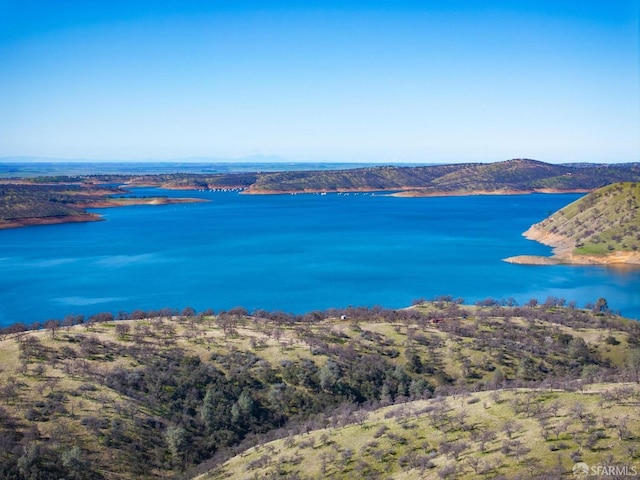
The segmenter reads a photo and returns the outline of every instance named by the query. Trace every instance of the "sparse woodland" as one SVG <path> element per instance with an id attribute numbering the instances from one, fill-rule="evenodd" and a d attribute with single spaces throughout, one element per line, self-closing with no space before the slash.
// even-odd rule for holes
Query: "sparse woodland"
<path id="1" fill-rule="evenodd" d="M 403 471 L 406 478 L 471 478 L 482 473 L 486 478 L 570 471 L 574 462 L 638 462 L 640 355 L 640 323 L 613 316 L 603 298 L 586 311 L 555 298 L 520 306 L 489 299 L 473 307 L 447 297 L 430 302 L 417 302 L 411 309 L 353 308 L 295 315 L 238 308 L 225 312 L 163 311 L 96 315 L 46 322 L 37 332 L 20 325 L 4 328 L 0 341 L 0 478 L 189 478 L 212 469 L 211 478 L 350 478 L 386 478 Z"/>
<path id="2" fill-rule="evenodd" d="M 98 185 L 149 185 L 177 189 L 240 189 L 252 193 L 364 191 L 404 191 L 411 195 L 473 194 L 477 192 L 512 193 L 526 193 L 538 191 L 590 191 L 615 182 L 640 182 L 640 167 L 637 163 L 605 166 L 591 165 L 576 166 L 556 165 L 528 159 L 514 159 L 490 164 L 475 163 L 408 167 L 392 166 L 372 167 L 342 170 L 295 171 L 215 174 L 196 174 L 180 173 L 149 175 L 107 175 L 51 176 L 0 181 L 0 224 L 24 219 L 87 216 L 86 207 L 127 192 L 115 187 L 102 188 Z"/>
<path id="3" fill-rule="evenodd" d="M 575 248 L 574 252 L 579 255 L 604 255 L 614 252 L 640 252 L 640 182 L 621 182 L 603 187 L 589 194 L 555 213 L 543 221 L 531 227 L 537 232 L 544 232 L 565 238 L 570 246 Z"/>

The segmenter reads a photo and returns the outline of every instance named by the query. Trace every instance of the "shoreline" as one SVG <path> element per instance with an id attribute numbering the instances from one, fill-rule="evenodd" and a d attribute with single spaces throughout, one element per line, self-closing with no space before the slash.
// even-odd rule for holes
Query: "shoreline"
<path id="1" fill-rule="evenodd" d="M 281 195 L 343 193 L 374 193 L 378 192 L 383 195 L 402 198 L 443 197 L 491 195 L 518 195 L 539 193 L 544 194 L 583 193 L 589 190 L 569 190 L 547 189 L 525 190 L 505 190 L 433 191 L 427 192 L 405 188 L 381 189 L 360 188 L 323 190 L 319 189 L 307 190 L 254 190 L 250 188 L 243 188 L 237 193 L 245 195 Z M 173 204 L 206 202 L 209 200 L 196 198 L 146 197 L 128 197 L 116 198 L 110 197 L 84 203 L 78 205 L 81 209 L 104 208 L 112 208 L 139 205 L 168 205 Z M 103 220 L 102 216 L 87 212 L 79 214 L 45 217 L 27 217 L 4 220 L 0 220 L 0 230 L 45 225 L 99 221 Z M 526 254 L 524 259 L 513 257 L 504 260 L 513 263 L 524 264 L 529 261 L 537 265 L 563 263 L 555 260 L 551 261 L 536 260 Z M 171 190 L 199 190 L 194 186 L 184 186 L 146 185 Z M 143 185 L 127 184 L 128 187 L 135 188 Z M 98 195 L 112 192 L 99 192 Z M 219 188 L 234 188 L 232 187 L 215 187 Z"/>
<path id="2" fill-rule="evenodd" d="M 65 215 L 45 217 L 27 217 L 4 220 L 0 220 L 0 230 L 37 226 L 71 223 L 77 223 L 101 221 L 106 220 L 99 214 L 87 212 L 70 215 Z M 112 198 L 94 201 L 79 205 L 82 209 L 105 208 L 113 208 L 140 205 L 148 205 L 152 206 L 188 203 L 199 203 L 209 201 L 205 199 L 189 198 L 155 197 L 139 198 L 124 197 L 126 198 Z"/>
<path id="3" fill-rule="evenodd" d="M 397 188 L 389 189 L 374 189 L 364 188 L 342 189 L 316 189 L 294 190 L 257 190 L 250 188 L 245 188 L 239 194 L 252 195 L 281 195 L 312 194 L 345 193 L 364 193 L 387 192 L 397 191 Z"/>
<path id="4" fill-rule="evenodd" d="M 503 261 L 509 263 L 521 265 L 561 265 L 562 263 L 560 260 L 553 257 L 549 257 L 530 255 L 520 255 L 504 258 Z"/>
<path id="5" fill-rule="evenodd" d="M 476 190 L 428 191 L 406 190 L 390 195 L 397 197 L 408 197 L 412 198 L 433 197 L 473 196 L 490 195 L 518 195 L 541 194 L 553 194 L 576 193 L 587 193 L 591 190 L 583 189 L 573 189 L 569 190 L 559 189 L 529 189 L 525 190 L 511 189 L 503 189 L 493 190 L 479 189 Z"/>
<path id="6" fill-rule="evenodd" d="M 628 269 L 633 270 L 640 269 L 640 256 L 631 252 L 617 252 L 613 254 L 600 256 L 590 255 L 577 255 L 573 254 L 566 257 L 563 256 L 559 257 L 554 255 L 549 257 L 530 255 L 521 255 L 510 257 L 503 259 L 504 262 L 521 265 L 541 266 L 552 265 L 591 266 L 602 266 L 621 269 Z"/>
<path id="7" fill-rule="evenodd" d="M 386 192 L 395 192 L 393 193 L 387 193 L 388 196 L 410 198 L 433 197 L 464 196 L 497 195 L 549 194 L 580 193 L 587 193 L 591 190 L 585 189 L 532 189 L 523 190 L 511 189 L 487 190 L 468 190 L 436 191 L 421 191 L 406 187 L 400 187 L 398 188 L 380 188 L 376 189 L 366 188 L 340 189 L 276 190 L 256 190 L 249 188 L 245 189 L 240 193 L 250 195 L 274 195 L 297 194 L 338 193 L 363 193 Z"/>
<path id="8" fill-rule="evenodd" d="M 189 203 L 201 203 L 209 201 L 205 199 L 191 198 L 154 197 L 124 197 L 122 198 L 108 198 L 81 205 L 84 208 L 102 208 L 121 207 L 141 205 L 165 205 Z"/>
<path id="9" fill-rule="evenodd" d="M 628 268 L 633 269 L 640 268 L 640 252 L 622 251 L 613 252 L 605 255 L 582 255 L 573 253 L 574 251 L 573 241 L 563 236 L 542 231 L 533 226 L 523 233 L 523 237 L 554 248 L 550 257 L 530 255 L 521 255 L 506 258 L 502 260 L 508 263 L 524 265 L 581 265 L 604 266 L 620 268 Z"/>
<path id="10" fill-rule="evenodd" d="M 34 226 L 39 226 L 59 224 L 70 223 L 80 223 L 87 222 L 104 221 L 103 217 L 97 214 L 89 213 L 84 214 L 59 216 L 45 217 L 27 217 L 18 219 L 4 220 L 0 220 L 0 230 L 10 229 Z"/>

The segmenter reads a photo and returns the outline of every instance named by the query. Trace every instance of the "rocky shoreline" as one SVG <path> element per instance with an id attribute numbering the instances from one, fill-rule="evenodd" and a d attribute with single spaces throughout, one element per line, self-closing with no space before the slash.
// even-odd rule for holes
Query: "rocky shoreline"
<path id="1" fill-rule="evenodd" d="M 560 260 L 553 257 L 548 257 L 528 255 L 520 255 L 506 258 L 502 260 L 509 263 L 524 265 L 558 265 L 563 263 Z"/>
<path id="2" fill-rule="evenodd" d="M 463 190 L 441 191 L 432 191 L 410 190 L 402 191 L 392 194 L 392 196 L 401 197 L 414 197 L 418 198 L 423 197 L 465 196 L 494 195 L 523 195 L 539 193 L 546 194 L 577 193 L 585 193 L 589 190 L 579 189 L 564 190 L 556 189 L 526 189 L 528 190 L 513 189 L 481 190 Z"/>
<path id="3" fill-rule="evenodd" d="M 622 251 L 617 251 L 604 255 L 582 255 L 574 253 L 575 248 L 571 239 L 560 235 L 548 233 L 533 226 L 523 234 L 527 239 L 534 240 L 548 246 L 553 247 L 553 255 L 550 257 L 527 255 L 523 255 L 505 258 L 504 261 L 509 263 L 525 265 L 595 265 L 640 267 L 640 252 Z"/>

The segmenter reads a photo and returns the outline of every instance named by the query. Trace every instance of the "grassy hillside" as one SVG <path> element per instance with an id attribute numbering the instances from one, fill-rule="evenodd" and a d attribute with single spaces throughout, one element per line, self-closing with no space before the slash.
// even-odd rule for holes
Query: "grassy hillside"
<path id="1" fill-rule="evenodd" d="M 368 411 L 337 411 L 329 420 L 330 426 L 305 433 L 295 434 L 248 449 L 197 480 L 234 480 L 276 478 L 317 479 L 438 479 L 515 478 L 528 479 L 573 478 L 573 466 L 580 461 L 588 465 L 631 466 L 639 464 L 640 450 L 637 442 L 640 420 L 637 410 L 640 399 L 640 386 L 632 384 L 595 384 L 586 386 L 584 391 L 571 392 L 540 388 L 481 392 L 409 402 Z"/>
<path id="2" fill-rule="evenodd" d="M 555 213 L 541 222 L 532 226 L 525 234 L 530 238 L 537 239 L 561 249 L 560 255 L 570 253 L 577 256 L 586 255 L 599 256 L 622 252 L 637 253 L 640 259 L 640 182 L 626 182 L 614 184 L 598 189 Z"/>
<path id="3" fill-rule="evenodd" d="M 186 199 L 163 197 L 140 197 L 124 196 L 127 192 L 119 188 L 102 186 L 98 187 L 88 184 L 63 183 L 47 184 L 0 183 L 0 228 L 13 228 L 23 226 L 56 223 L 92 221 L 101 219 L 99 215 L 86 212 L 87 208 L 113 207 L 131 205 L 152 205 L 200 201 L 196 199 Z"/>
<path id="4" fill-rule="evenodd" d="M 150 175 L 90 175 L 69 177 L 61 176 L 36 177 L 23 180 L 8 180 L 0 184 L 0 225 L 5 227 L 66 221 L 83 221 L 96 219 L 95 215 L 88 214 L 85 209 L 91 206 L 104 206 L 108 196 L 124 192 L 117 188 L 101 188 L 100 184 L 154 185 L 174 189 L 239 189 L 256 194 L 293 192 L 382 191 L 400 191 L 409 196 L 436 195 L 464 195 L 482 193 L 522 193 L 540 191 L 586 191 L 619 181 L 640 181 L 640 167 L 634 164 L 607 166 L 586 166 L 574 167 L 548 164 L 533 160 L 515 159 L 491 164 L 462 164 L 407 167 L 388 166 L 341 170 L 262 172 L 227 174 L 199 174 L 181 173 Z"/>
<path id="5" fill-rule="evenodd" d="M 507 161 L 490 164 L 473 165 L 438 178 L 433 183 L 434 187 L 446 190 L 497 190 L 501 189 L 514 190 L 530 190 L 536 188 L 553 188 L 560 185 L 554 179 L 570 176 L 573 171 L 571 167 L 565 167 L 527 159 L 516 159 Z M 571 184 L 576 188 L 577 182 Z"/>
<path id="6" fill-rule="evenodd" d="M 395 190 L 410 191 L 416 194 L 472 193 L 476 191 L 494 191 L 498 193 L 506 191 L 537 191 L 560 190 L 564 191 L 591 190 L 618 181 L 640 181 L 640 167 L 637 163 L 605 166 L 584 164 L 578 166 L 554 165 L 530 159 L 514 159 L 490 164 L 468 163 L 411 167 L 389 166 L 372 167 L 343 170 L 320 170 L 221 174 L 201 174 L 181 173 L 150 175 L 89 175 L 71 178 L 59 177 L 32 178 L 27 181 L 38 183 L 81 181 L 92 183 L 125 183 L 133 185 L 157 185 L 172 188 L 244 188 L 249 193 Z"/>
<path id="7" fill-rule="evenodd" d="M 375 167 L 347 170 L 323 171 L 289 172 L 272 173 L 261 175 L 250 188 L 251 193 L 257 193 L 273 191 L 338 191 L 361 190 L 400 190 L 421 188 L 426 186 L 439 177 L 468 166 L 464 164 L 422 167 Z"/>
<path id="8" fill-rule="evenodd" d="M 0 478 L 135 478 L 153 478 L 181 474 L 204 462 L 203 471 L 251 446 L 290 436 L 297 445 L 294 433 L 371 422 L 371 434 L 379 431 L 386 409 L 369 416 L 377 408 L 443 396 L 444 402 L 414 404 L 426 416 L 406 421 L 415 426 L 406 428 L 394 420 L 368 448 L 353 444 L 351 455 L 334 449 L 337 455 L 347 455 L 346 471 L 386 458 L 394 470 L 415 464 L 435 448 L 439 454 L 429 459 L 441 470 L 448 453 L 442 443 L 466 442 L 474 445 L 458 454 L 467 458 L 482 455 L 476 451 L 482 424 L 502 429 L 511 416 L 520 424 L 511 437 L 532 449 L 527 440 L 533 420 L 534 404 L 548 409 L 555 399 L 583 403 L 589 413 L 595 397 L 579 399 L 575 391 L 590 383 L 640 381 L 640 324 L 610 315 L 603 300 L 593 312 L 564 306 L 563 299 L 550 298 L 541 306 L 532 301 L 527 307 L 509 307 L 489 299 L 483 306 L 464 306 L 446 299 L 403 310 L 355 308 L 297 315 L 259 311 L 250 314 L 239 307 L 228 312 L 163 311 L 122 313 L 118 322 L 109 314 L 47 322 L 41 331 L 23 332 L 19 324 L 0 331 Z M 590 414 L 580 414 L 578 425 L 565 404 L 549 418 L 549 429 L 570 419 L 566 430 L 534 451 L 544 468 L 559 461 L 568 466 L 580 437 L 600 436 L 584 460 L 626 459 L 625 447 L 638 441 L 637 416 L 620 425 L 628 403 L 637 397 L 624 393 L 600 408 L 608 422 Z M 490 455 L 482 460 L 503 461 L 498 472 L 525 472 L 534 467 L 515 443 L 502 450 L 503 434 L 490 444 Z M 489 393 L 479 393 L 477 402 L 467 395 L 501 388 L 554 388 L 571 393 L 537 393 L 545 398 L 529 397 L 526 413 L 509 413 L 516 392 L 501 392 L 502 401 L 493 400 Z M 437 425 L 424 424 L 429 405 L 447 405 Z M 393 443 L 404 444 L 390 435 L 412 439 L 396 453 L 385 452 Z M 424 437 L 419 460 L 412 437 Z M 467 419 L 456 410 L 461 401 L 468 407 Z M 629 429 L 620 439 L 613 434 L 623 427 Z M 324 432 L 315 432 L 317 446 Z"/>
<path id="9" fill-rule="evenodd" d="M 36 185 L 8 184 L 0 185 L 0 221 L 10 221 L 25 218 L 67 216 L 87 214 L 79 204 L 95 199 L 98 189 L 84 188 L 77 185 L 51 185 L 46 188 Z M 99 192 L 104 193 L 103 188 Z"/>
<path id="10" fill-rule="evenodd" d="M 625 165 L 605 167 L 598 166 L 577 168 L 568 166 L 554 165 L 527 159 L 515 159 L 491 164 L 461 164 L 420 167 L 379 167 L 341 171 L 319 171 L 271 173 L 258 176 L 257 181 L 248 188 L 252 193 L 287 191 L 393 190 L 410 190 L 413 194 L 458 193 L 520 191 L 524 192 L 533 191 L 558 190 L 566 191 L 588 190 L 623 180 L 640 180 L 640 168 L 633 165 Z"/>

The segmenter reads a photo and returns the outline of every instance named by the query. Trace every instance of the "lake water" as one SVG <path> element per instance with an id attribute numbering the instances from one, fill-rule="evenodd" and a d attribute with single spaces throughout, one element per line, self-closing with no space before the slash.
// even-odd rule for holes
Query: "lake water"
<path id="1" fill-rule="evenodd" d="M 46 226 L 0 231 L 0 326 L 19 321 L 27 323 L 78 314 L 164 308 L 227 309 L 236 306 L 301 313 L 316 309 L 363 305 L 380 305 L 394 308 L 408 306 L 414 299 L 450 295 L 472 302 L 489 297 L 504 299 L 511 297 L 521 304 L 534 297 L 543 301 L 549 296 L 561 297 L 582 306 L 603 297 L 625 316 L 640 318 L 640 271 L 580 266 L 523 266 L 501 262 L 504 257 L 522 254 L 549 255 L 550 249 L 520 236 L 524 229 L 577 198 L 577 194 L 419 198 L 398 198 L 381 195 L 353 194 L 251 196 L 228 192 L 175 192 L 136 188 L 135 195 L 195 196 L 207 199 L 207 203 L 101 209 L 105 222 Z"/>

